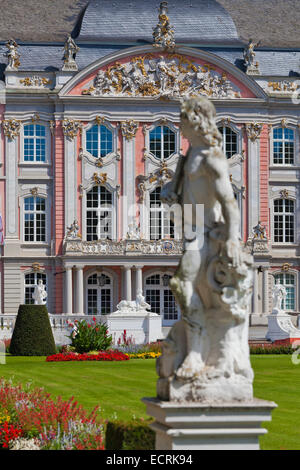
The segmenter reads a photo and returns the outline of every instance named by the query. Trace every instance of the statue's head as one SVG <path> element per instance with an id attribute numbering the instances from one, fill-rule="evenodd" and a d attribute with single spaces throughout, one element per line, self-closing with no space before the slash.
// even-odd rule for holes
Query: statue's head
<path id="1" fill-rule="evenodd" d="M 205 96 L 199 96 L 185 99 L 182 101 L 181 112 L 181 129 L 184 136 L 192 142 L 195 139 L 202 140 L 205 145 L 212 146 L 221 146 L 222 140 L 221 134 L 219 132 L 215 121 L 216 113 L 214 105 Z"/>

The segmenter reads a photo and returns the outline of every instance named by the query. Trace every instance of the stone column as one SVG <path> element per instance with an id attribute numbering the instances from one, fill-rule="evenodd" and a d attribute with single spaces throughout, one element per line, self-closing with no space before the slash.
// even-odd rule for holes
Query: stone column
<path id="1" fill-rule="evenodd" d="M 72 284 L 72 268 L 70 267 L 66 267 L 65 270 L 66 270 L 65 275 L 65 291 L 64 295 L 65 307 L 64 309 L 66 314 L 71 314 L 73 313 L 72 304 L 72 297 L 73 293 Z"/>
<path id="2" fill-rule="evenodd" d="M 258 314 L 258 273 L 257 268 L 255 265 L 253 276 L 254 276 L 253 281 L 253 290 L 252 307 L 252 313 L 254 314 Z"/>
<path id="3" fill-rule="evenodd" d="M 125 298 L 124 300 L 131 301 L 132 299 L 132 294 L 131 275 L 131 266 L 124 266 L 124 279 L 123 290 Z"/>
<path id="4" fill-rule="evenodd" d="M 127 233 L 129 224 L 135 222 L 136 218 L 135 184 L 135 167 L 136 163 L 135 158 L 135 137 L 138 127 L 138 122 L 131 120 L 120 123 L 123 139 L 123 156 L 122 160 L 123 164 L 123 176 L 122 187 L 123 193 L 122 204 L 122 215 L 123 219 L 122 228 L 122 235 L 124 239 Z"/>
<path id="5" fill-rule="evenodd" d="M 75 307 L 76 313 L 81 315 L 84 314 L 84 308 L 83 303 L 84 305 L 83 298 L 83 268 L 81 267 L 76 266 L 75 271 L 76 269 L 76 278 L 75 303 Z"/>
<path id="6" fill-rule="evenodd" d="M 263 314 L 268 315 L 269 313 L 269 299 L 268 272 L 268 268 L 269 267 L 266 266 L 262 267 L 263 277 L 263 308 L 262 310 Z"/>
<path id="7" fill-rule="evenodd" d="M 142 274 L 142 266 L 136 266 L 136 297 L 138 293 L 143 293 L 143 289 Z"/>

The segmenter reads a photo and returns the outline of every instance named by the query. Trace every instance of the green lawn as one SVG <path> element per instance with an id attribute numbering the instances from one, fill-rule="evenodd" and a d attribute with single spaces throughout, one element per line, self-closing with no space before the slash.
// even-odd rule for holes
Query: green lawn
<path id="1" fill-rule="evenodd" d="M 72 396 L 87 409 L 91 409 L 95 406 L 100 404 L 104 418 L 111 418 L 116 414 L 119 419 L 129 419 L 134 415 L 138 417 L 146 417 L 145 406 L 141 401 L 142 396 L 155 396 L 155 384 L 156 380 L 155 365 L 155 360 L 131 360 L 127 362 L 75 362 L 47 363 L 43 357 L 14 357 L 8 356 L 6 365 L 0 365 L 0 376 L 11 378 L 16 382 L 26 383 L 30 381 L 36 386 L 44 386 L 46 390 L 54 396 L 59 395 L 66 399 Z M 291 356 L 286 355 L 276 356 L 261 355 L 263 356 L 251 356 L 252 364 L 255 374 L 254 391 L 257 398 L 275 401 L 279 407 L 272 412 L 272 422 L 265 425 L 269 432 L 261 438 L 261 449 L 274 449 L 300 450 L 300 366 L 292 365 Z"/>

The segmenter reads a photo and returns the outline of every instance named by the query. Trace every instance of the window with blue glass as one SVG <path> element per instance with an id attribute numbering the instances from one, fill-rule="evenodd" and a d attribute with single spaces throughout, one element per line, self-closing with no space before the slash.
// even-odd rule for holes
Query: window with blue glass
<path id="1" fill-rule="evenodd" d="M 150 152 L 158 159 L 162 160 L 166 159 L 172 155 L 176 150 L 176 134 L 169 127 L 165 126 L 158 126 L 149 132 L 150 148 Z"/>
<path id="2" fill-rule="evenodd" d="M 285 128 L 275 128 L 273 131 L 273 164 L 280 165 L 289 165 L 294 164 L 295 144 L 295 134 L 293 129 Z"/>
<path id="3" fill-rule="evenodd" d="M 37 124 L 30 124 L 24 126 L 24 162 L 46 162 L 46 131 L 45 126 Z"/>
<path id="4" fill-rule="evenodd" d="M 86 150 L 96 158 L 104 157 L 113 151 L 113 133 L 106 126 L 102 125 L 95 125 L 86 131 Z"/>

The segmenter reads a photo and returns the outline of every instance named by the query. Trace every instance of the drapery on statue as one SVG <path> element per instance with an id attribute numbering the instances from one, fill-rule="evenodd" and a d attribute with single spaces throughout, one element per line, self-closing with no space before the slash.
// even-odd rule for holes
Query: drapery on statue
<path id="1" fill-rule="evenodd" d="M 284 285 L 282 284 L 275 284 L 273 288 L 272 296 L 273 298 L 273 304 L 274 304 L 272 312 L 274 314 L 281 314 L 279 315 L 285 314 L 285 313 L 282 307 L 282 302 L 286 300 L 287 295 L 287 291 Z"/>
<path id="2" fill-rule="evenodd" d="M 45 289 L 45 287 L 42 280 L 40 278 L 37 285 L 35 285 L 34 290 L 32 296 L 33 299 L 35 304 L 38 305 L 45 305 L 46 303 L 47 293 Z"/>
<path id="3" fill-rule="evenodd" d="M 157 363 L 157 370 L 159 377 L 157 384 L 157 395 L 159 399 L 181 401 L 217 401 L 248 400 L 253 397 L 252 385 L 253 375 L 249 358 L 248 335 L 248 318 L 253 276 L 252 257 L 244 251 L 239 235 L 240 214 L 230 181 L 227 161 L 222 149 L 222 138 L 218 131 L 215 121 L 215 107 L 206 97 L 197 97 L 184 100 L 181 111 L 181 131 L 191 144 L 186 157 L 180 157 L 173 180 L 164 186 L 162 192 L 162 199 L 169 204 L 179 202 L 183 211 L 186 204 L 192 205 L 193 219 L 187 217 L 185 224 L 185 235 L 193 227 L 196 215 L 196 205 L 204 204 L 204 223 L 202 237 L 197 230 L 194 236 L 184 235 L 184 252 L 174 277 L 170 281 L 170 286 L 180 306 L 182 319 L 173 326 L 163 345 L 163 352 Z"/>

